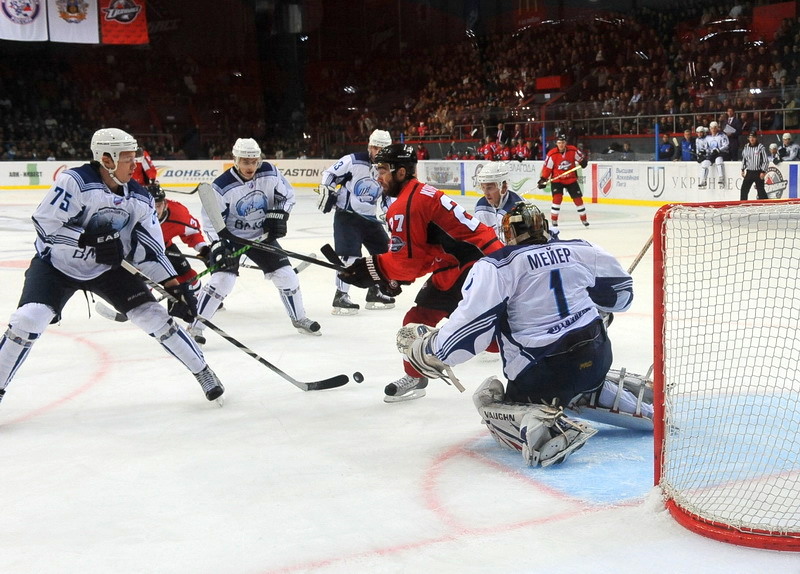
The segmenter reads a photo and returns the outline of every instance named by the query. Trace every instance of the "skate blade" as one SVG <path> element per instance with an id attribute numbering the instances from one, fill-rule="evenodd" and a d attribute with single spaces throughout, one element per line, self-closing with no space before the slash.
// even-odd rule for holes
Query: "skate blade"
<path id="1" fill-rule="evenodd" d="M 221 396 L 214 400 L 214 402 L 218 405 L 217 406 L 221 408 L 224 406 L 225 402 L 224 396 Z"/>
<path id="2" fill-rule="evenodd" d="M 388 304 L 376 302 L 366 302 L 366 310 L 389 310 L 395 308 L 395 303 L 388 303 Z"/>
<path id="3" fill-rule="evenodd" d="M 341 316 L 350 316 L 358 314 L 359 309 L 349 309 L 345 308 L 333 307 L 331 313 L 332 315 Z"/>
<path id="4" fill-rule="evenodd" d="M 426 393 L 425 389 L 414 389 L 409 392 L 402 395 L 397 395 L 393 396 L 387 395 L 384 396 L 384 402 L 388 403 L 392 403 L 403 402 L 413 400 L 424 397 Z"/>

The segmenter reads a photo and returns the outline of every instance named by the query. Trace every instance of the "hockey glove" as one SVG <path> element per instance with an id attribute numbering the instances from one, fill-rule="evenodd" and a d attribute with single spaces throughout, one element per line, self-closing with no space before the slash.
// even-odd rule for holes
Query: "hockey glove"
<path id="1" fill-rule="evenodd" d="M 789 151 L 781 146 L 778 151 L 778 157 L 782 160 L 789 155 Z"/>
<path id="2" fill-rule="evenodd" d="M 209 264 L 209 261 L 211 249 L 210 245 L 204 245 L 198 252 L 198 257 L 208 268 Z"/>
<path id="3" fill-rule="evenodd" d="M 538 179 L 537 187 L 540 189 L 544 189 L 547 185 L 547 179 L 543 177 L 540 177 L 539 181 Z"/>
<path id="4" fill-rule="evenodd" d="M 321 184 L 318 189 L 319 197 L 317 208 L 323 213 L 329 213 L 337 201 L 337 193 L 335 187 Z"/>
<path id="5" fill-rule="evenodd" d="M 93 247 L 95 252 L 95 261 L 98 263 L 113 266 L 119 266 L 124 258 L 124 248 L 119 231 L 113 230 L 106 233 L 94 234 L 83 233 L 79 238 L 78 244 L 80 248 Z"/>
<path id="6" fill-rule="evenodd" d="M 401 288 L 397 281 L 386 278 L 381 271 L 375 256 L 370 256 L 363 258 L 359 258 L 350 266 L 338 273 L 339 279 L 346 283 L 365 289 L 377 285 L 383 294 L 394 297 L 401 293 Z"/>
<path id="7" fill-rule="evenodd" d="M 179 318 L 188 323 L 192 322 L 197 316 L 197 301 L 189 283 L 184 283 L 169 287 L 165 287 L 165 289 L 173 299 L 168 300 L 168 313 L 172 316 Z"/>
<path id="8" fill-rule="evenodd" d="M 774 165 L 779 165 L 777 164 L 781 163 L 781 158 L 776 155 L 776 157 L 772 159 L 772 161 Z"/>
<path id="9" fill-rule="evenodd" d="M 586 168 L 588 165 L 588 160 L 586 157 L 579 162 L 579 164 L 582 169 L 586 169 Z"/>
<path id="10" fill-rule="evenodd" d="M 210 264 L 218 270 L 224 270 L 235 271 L 238 267 L 239 257 L 234 255 L 234 245 L 226 239 L 220 239 L 212 244 L 210 250 Z"/>
<path id="11" fill-rule="evenodd" d="M 696 153 L 697 162 L 700 163 L 701 163 L 706 160 L 706 154 L 704 153 L 698 153 L 697 155 Z"/>
<path id="12" fill-rule="evenodd" d="M 265 214 L 265 218 L 263 222 L 263 229 L 268 235 L 267 242 L 274 241 L 287 235 L 287 224 L 289 213 L 283 210 L 267 210 Z"/>
<path id="13" fill-rule="evenodd" d="M 719 151 L 715 149 L 710 152 L 709 157 L 710 162 L 714 162 L 718 156 L 719 157 L 721 155 Z"/>
<path id="14" fill-rule="evenodd" d="M 430 378 L 439 378 L 455 386 L 463 393 L 464 388 L 453 372 L 450 366 L 442 362 L 432 351 L 433 346 L 438 330 L 423 324 L 409 323 L 398 331 L 396 341 L 398 350 L 402 353 L 416 370 L 423 375 Z"/>

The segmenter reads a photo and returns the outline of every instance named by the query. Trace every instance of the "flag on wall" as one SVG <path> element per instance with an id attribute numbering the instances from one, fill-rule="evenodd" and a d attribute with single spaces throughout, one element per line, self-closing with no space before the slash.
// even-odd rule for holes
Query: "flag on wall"
<path id="1" fill-rule="evenodd" d="M 145 10 L 145 4 L 143 0 L 99 0 L 102 44 L 145 44 L 149 43 Z"/>
<path id="2" fill-rule="evenodd" d="M 0 39 L 23 41 L 47 41 L 48 39 L 46 7 L 43 0 L 1 0 L 0 5 Z"/>
<path id="3" fill-rule="evenodd" d="M 50 41 L 57 42 L 94 44 L 99 44 L 98 13 L 96 2 L 89 0 L 47 0 L 49 36 Z"/>
<path id="4" fill-rule="evenodd" d="M 45 41 L 92 44 L 147 44 L 149 40 L 146 17 L 145 0 L 0 0 L 0 40 L 27 41 Z"/>

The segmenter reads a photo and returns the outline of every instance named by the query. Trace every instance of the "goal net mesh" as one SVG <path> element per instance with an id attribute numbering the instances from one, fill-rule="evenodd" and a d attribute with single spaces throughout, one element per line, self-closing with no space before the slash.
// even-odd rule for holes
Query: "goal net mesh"
<path id="1" fill-rule="evenodd" d="M 662 349 L 656 349 L 656 369 L 661 369 L 664 398 L 661 455 L 659 483 L 667 498 L 697 521 L 716 524 L 757 535 L 800 536 L 800 203 L 764 203 L 721 206 L 670 206 L 653 231 L 661 234 L 660 255 L 664 262 L 656 271 L 655 289 L 660 289 L 664 307 L 657 311 Z"/>

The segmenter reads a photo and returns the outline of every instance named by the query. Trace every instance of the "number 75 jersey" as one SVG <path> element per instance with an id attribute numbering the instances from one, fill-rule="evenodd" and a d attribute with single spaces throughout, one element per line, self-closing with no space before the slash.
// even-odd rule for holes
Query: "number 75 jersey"
<path id="1" fill-rule="evenodd" d="M 601 248 L 586 241 L 577 239 L 532 245 L 508 246 L 479 261 L 472 267 L 462 290 L 463 300 L 441 329 L 437 338 L 437 356 L 449 364 L 459 364 L 487 347 L 494 337 L 499 337 L 507 376 L 514 378 L 533 361 L 565 351 L 576 342 L 566 334 L 599 320 L 599 311 L 620 312 L 629 309 L 633 298 L 632 278 L 614 257 Z"/>

